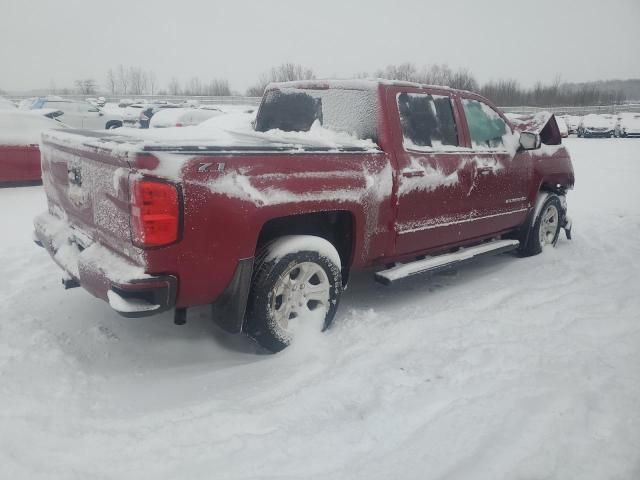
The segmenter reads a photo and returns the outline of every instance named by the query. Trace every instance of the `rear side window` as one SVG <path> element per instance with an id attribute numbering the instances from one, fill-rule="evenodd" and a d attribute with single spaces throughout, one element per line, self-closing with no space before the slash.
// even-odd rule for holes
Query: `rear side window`
<path id="1" fill-rule="evenodd" d="M 450 97 L 426 94 L 404 93 L 398 93 L 397 102 L 403 134 L 403 144 L 406 149 L 423 150 L 432 150 L 450 146 L 458 146 L 458 135 L 453 113 L 452 103 Z"/>
<path id="2" fill-rule="evenodd" d="M 263 132 L 274 129 L 279 129 L 285 131 L 309 131 L 316 121 L 325 128 L 338 132 L 344 132 L 354 136 L 359 139 L 370 139 L 375 142 L 377 138 L 378 99 L 376 90 L 371 89 L 363 90 L 354 90 L 338 88 L 320 89 L 313 89 L 285 87 L 267 91 L 258 111 L 255 123 L 255 130 Z"/>
<path id="3" fill-rule="evenodd" d="M 504 138 L 509 132 L 507 125 L 497 112 L 487 105 L 479 101 L 467 99 L 462 100 L 473 148 L 486 149 L 494 149 L 505 148 Z"/>

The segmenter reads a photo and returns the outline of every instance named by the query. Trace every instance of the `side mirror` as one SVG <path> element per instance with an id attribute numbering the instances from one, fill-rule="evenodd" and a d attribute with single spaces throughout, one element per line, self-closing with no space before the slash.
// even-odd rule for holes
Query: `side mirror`
<path id="1" fill-rule="evenodd" d="M 522 132 L 520 135 L 520 146 L 521 150 L 532 150 L 540 148 L 541 144 L 541 138 L 539 134 L 528 132 Z"/>

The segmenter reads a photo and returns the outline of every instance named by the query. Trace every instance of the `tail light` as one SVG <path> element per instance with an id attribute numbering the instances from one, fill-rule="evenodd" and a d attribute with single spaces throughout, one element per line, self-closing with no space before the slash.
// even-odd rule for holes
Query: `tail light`
<path id="1" fill-rule="evenodd" d="M 136 179 L 131 181 L 131 228 L 133 244 L 143 248 L 163 246 L 176 242 L 179 236 L 180 214 L 180 199 L 176 185 L 160 181 L 143 179 Z"/>
<path id="2" fill-rule="evenodd" d="M 178 127 L 182 127 L 183 125 L 183 124 L 179 122 L 174 126 Z"/>

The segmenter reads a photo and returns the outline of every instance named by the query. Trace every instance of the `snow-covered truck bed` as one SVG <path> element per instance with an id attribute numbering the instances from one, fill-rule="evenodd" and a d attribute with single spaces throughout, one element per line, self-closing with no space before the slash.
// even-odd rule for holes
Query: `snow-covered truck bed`
<path id="1" fill-rule="evenodd" d="M 254 121 L 243 115 L 216 118 L 186 132 L 138 133 L 125 130 L 117 134 L 76 131 L 47 133 L 43 136 L 42 168 L 49 209 L 35 220 L 36 236 L 65 272 L 67 286 L 81 285 L 125 316 L 143 316 L 175 308 L 177 322 L 183 322 L 186 307 L 213 304 L 216 321 L 229 332 L 246 332 L 272 351 L 288 346 L 297 324 L 312 320 L 329 327 L 351 269 L 408 262 L 465 248 L 465 257 L 517 248 L 524 254 L 538 254 L 545 244 L 555 244 L 562 227 L 570 228 L 564 195 L 575 183 L 571 163 L 552 116 L 534 131 L 522 132 L 488 101 L 473 93 L 440 87 L 384 81 L 323 82 L 311 81 L 270 85 Z"/>

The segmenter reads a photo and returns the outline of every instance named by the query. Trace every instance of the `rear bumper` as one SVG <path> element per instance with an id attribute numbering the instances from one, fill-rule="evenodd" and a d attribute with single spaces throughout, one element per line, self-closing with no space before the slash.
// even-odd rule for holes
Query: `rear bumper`
<path id="1" fill-rule="evenodd" d="M 152 315 L 173 308 L 176 302 L 177 278 L 172 275 L 150 275 L 145 272 L 143 267 L 134 263 L 129 259 L 92 240 L 84 233 L 74 228 L 63 220 L 45 211 L 34 220 L 34 240 L 47 250 L 57 264 L 64 270 L 67 284 L 76 282 L 93 295 L 108 302 L 116 312 L 126 317 L 139 317 Z"/>

